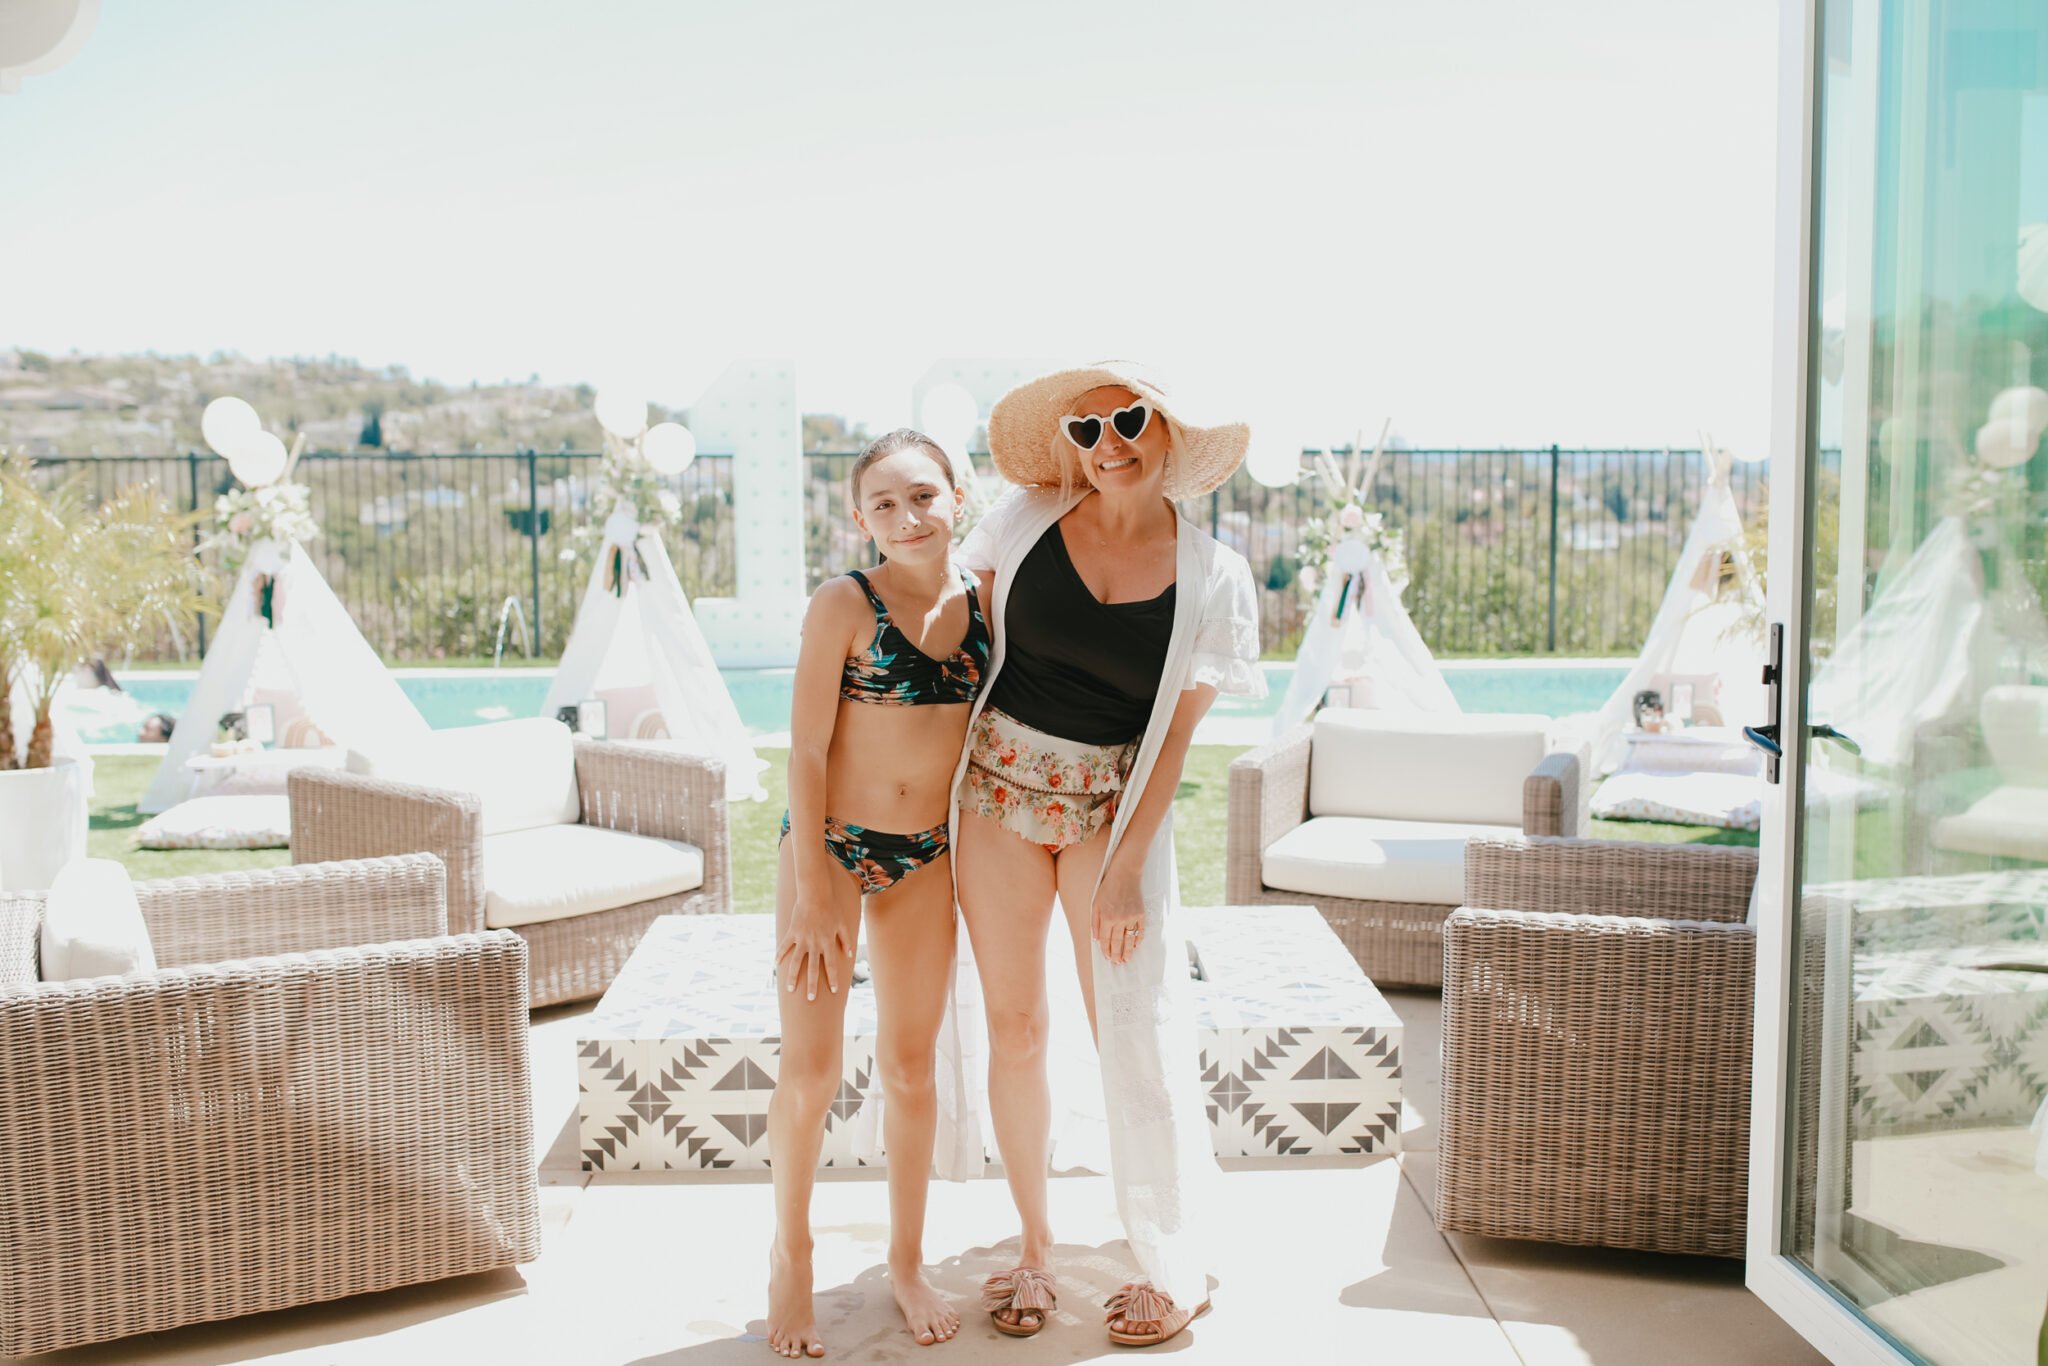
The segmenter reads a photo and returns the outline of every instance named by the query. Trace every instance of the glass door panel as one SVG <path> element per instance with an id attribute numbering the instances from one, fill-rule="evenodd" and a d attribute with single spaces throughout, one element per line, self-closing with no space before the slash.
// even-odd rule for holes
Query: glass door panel
<path id="1" fill-rule="evenodd" d="M 1811 339 L 1807 649 L 1803 800 L 1792 835 L 1799 863 L 1783 1247 L 1909 1352 L 1933 1362 L 2036 1363 L 2048 1295 L 2048 623 L 2048 448 L 2048 4 L 2041 0 L 1824 0 L 1821 20 Z"/>

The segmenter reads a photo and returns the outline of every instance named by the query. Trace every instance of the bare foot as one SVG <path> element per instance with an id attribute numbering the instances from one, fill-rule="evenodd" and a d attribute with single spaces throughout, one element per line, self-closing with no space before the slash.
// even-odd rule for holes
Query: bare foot
<path id="1" fill-rule="evenodd" d="M 920 1345 L 932 1345 L 948 1340 L 958 1332 L 961 1324 L 960 1316 L 926 1279 L 920 1266 L 900 1269 L 891 1266 L 890 1278 L 896 1299 L 910 1333 Z"/>
<path id="2" fill-rule="evenodd" d="M 769 1346 L 780 1355 L 791 1358 L 825 1356 L 825 1347 L 816 1330 L 812 1294 L 812 1267 L 808 1248 L 799 1254 L 786 1249 L 779 1243 L 771 1249 L 769 1288 L 770 1302 L 767 1320 Z"/>

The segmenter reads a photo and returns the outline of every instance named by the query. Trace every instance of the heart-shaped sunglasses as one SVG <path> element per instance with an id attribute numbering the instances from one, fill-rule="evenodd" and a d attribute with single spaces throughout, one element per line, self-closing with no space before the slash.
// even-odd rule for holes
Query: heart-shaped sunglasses
<path id="1" fill-rule="evenodd" d="M 1111 413 L 1107 417 L 1070 415 L 1062 419 L 1061 428 L 1070 441 L 1082 451 L 1092 451 L 1102 438 L 1105 420 L 1124 441 L 1135 441 L 1148 427 L 1153 412 L 1148 403 L 1141 400 Z"/>

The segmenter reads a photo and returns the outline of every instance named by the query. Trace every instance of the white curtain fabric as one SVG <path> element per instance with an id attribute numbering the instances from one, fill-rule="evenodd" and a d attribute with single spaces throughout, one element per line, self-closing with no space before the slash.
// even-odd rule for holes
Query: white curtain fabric
<path id="1" fill-rule="evenodd" d="M 1837 726 L 1861 745 L 1864 762 L 1893 766 L 1910 760 L 1917 731 L 1927 723 L 1973 714 L 1986 689 L 1997 682 L 2027 680 L 2023 663 L 2000 658 L 2003 650 L 2048 651 L 2048 622 L 2017 564 L 2000 565 L 2000 594 L 1987 596 L 1981 559 L 1962 518 L 1943 518 L 1898 569 L 1881 582 L 1864 616 L 1836 647 L 1809 685 L 1809 718 Z"/>
<path id="2" fill-rule="evenodd" d="M 683 752 L 719 758 L 726 766 L 728 800 L 755 800 L 766 796 L 759 777 L 767 762 L 758 758 L 663 544 L 652 528 L 639 526 L 628 510 L 620 509 L 606 523 L 604 539 L 569 641 L 542 708 L 546 717 L 607 690 L 651 687 L 669 736 L 666 744 Z M 626 550 L 623 594 L 606 585 L 607 569 L 615 549 Z M 632 718 L 607 716 L 608 730 L 622 736 Z"/>
<path id="3" fill-rule="evenodd" d="M 220 717 L 244 705 L 260 666 L 279 669 L 314 725 L 336 745 L 368 752 L 410 744 L 428 734 L 428 726 L 304 550 L 267 541 L 254 546 L 241 571 L 164 758 L 138 808 L 144 814 L 160 813 L 185 798 L 191 785 L 185 761 L 210 749 Z M 256 602 L 255 578 L 265 573 L 274 578 L 273 624 L 265 623 Z"/>
<path id="4" fill-rule="evenodd" d="M 1107 1166 L 1126 1233 L 1144 1277 L 1189 1308 L 1208 1298 L 1204 1218 L 1215 1208 L 1209 1189 L 1217 1173 L 1198 1069 L 1198 1045 L 1185 941 L 1173 928 L 1178 890 L 1170 820 L 1163 822 L 1148 852 L 1141 882 L 1149 930 L 1129 963 L 1115 967 L 1095 957 L 1093 983 L 1101 1035 L 1099 1051 L 1090 1047 L 1068 936 L 1057 928 L 1049 935 L 1047 973 L 1055 1023 L 1049 1050 L 1054 1109 L 1054 1168 Z M 1257 664 L 1257 610 L 1252 578 L 1243 558 L 1182 519 L 1179 534 L 1175 615 L 1161 685 L 1110 835 L 1113 851 L 1144 796 L 1180 694 L 1198 682 L 1255 695 L 1265 686 Z M 986 1051 L 980 994 L 971 959 L 963 956 L 939 1048 L 940 1131 L 936 1163 L 940 1175 L 959 1180 L 979 1173 L 992 1135 L 985 1124 Z M 1033 545 L 1081 496 L 1031 489 L 1014 491 L 984 517 L 959 554 L 968 568 L 995 570 L 995 591 L 989 609 L 997 640 L 988 675 L 991 685 L 1003 664 L 1002 618 L 1016 570 Z M 967 762 L 962 752 L 951 819 L 958 822 L 958 787 Z"/>
<path id="5" fill-rule="evenodd" d="M 1440 669 L 1403 606 L 1379 554 L 1369 551 L 1366 567 L 1347 591 L 1347 577 L 1331 573 L 1318 595 L 1297 654 L 1290 685 L 1274 721 L 1273 734 L 1280 735 L 1309 719 L 1330 687 L 1343 684 L 1353 689 L 1347 705 L 1408 713 L 1453 713 L 1462 711 Z M 1337 615 L 1340 593 L 1346 602 L 1342 615 Z"/>
<path id="6" fill-rule="evenodd" d="M 1643 646 L 1627 676 L 1596 713 L 1563 719 L 1560 732 L 1579 735 L 1591 744 L 1595 773 L 1612 772 L 1624 755 L 1623 732 L 1632 724 L 1634 696 L 1660 676 L 1713 675 L 1720 680 L 1719 710 L 1728 726 L 1761 723 L 1764 703 L 1761 679 L 1763 644 L 1743 622 L 1761 609 L 1761 590 L 1742 545 L 1743 524 L 1729 480 L 1729 458 L 1724 451 L 1712 451 L 1708 485 Z M 1717 594 L 1718 555 L 1733 556 L 1739 592 L 1732 598 Z"/>

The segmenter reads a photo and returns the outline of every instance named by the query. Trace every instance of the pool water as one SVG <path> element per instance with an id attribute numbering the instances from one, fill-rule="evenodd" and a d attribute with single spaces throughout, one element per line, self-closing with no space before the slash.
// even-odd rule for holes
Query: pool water
<path id="1" fill-rule="evenodd" d="M 1446 680 L 1463 709 L 1473 712 L 1529 712 L 1558 716 L 1596 708 L 1627 674 L 1628 661 L 1549 664 L 1450 661 L 1443 664 Z M 401 687 L 433 728 L 452 728 L 539 714 L 551 679 L 551 671 L 508 668 L 395 671 Z M 66 712 L 89 744 L 123 744 L 135 741 L 142 718 L 159 711 L 178 717 L 188 702 L 195 672 L 131 674 L 123 678 L 126 698 L 97 691 L 65 694 Z M 722 670 L 743 723 L 754 736 L 776 735 L 787 730 L 793 669 Z M 1292 663 L 1267 663 L 1268 697 L 1255 701 L 1221 698 L 1211 712 L 1216 719 L 1234 722 L 1233 733 L 1247 731 L 1249 724 L 1277 713 L 1292 673 Z"/>

